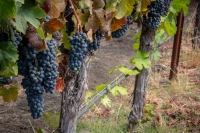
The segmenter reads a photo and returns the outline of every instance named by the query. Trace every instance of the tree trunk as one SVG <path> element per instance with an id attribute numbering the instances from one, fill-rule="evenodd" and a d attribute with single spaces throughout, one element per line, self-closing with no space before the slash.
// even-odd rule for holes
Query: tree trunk
<path id="1" fill-rule="evenodd" d="M 135 126 L 141 119 L 143 115 L 143 111 L 145 96 L 145 90 L 147 86 L 148 82 L 148 77 L 150 70 L 150 68 L 146 69 L 144 67 L 144 69 L 140 71 L 140 72 L 136 77 L 134 92 L 134 96 L 133 100 L 132 107 L 131 111 L 129 115 L 129 122 L 130 130 L 133 130 Z M 155 33 L 155 31 L 148 27 L 144 25 L 143 24 L 142 31 L 142 32 L 140 40 L 140 46 L 139 50 L 142 51 L 146 52 L 151 53 L 153 45 L 154 45 Z"/>
<path id="2" fill-rule="evenodd" d="M 200 48 L 200 1 L 198 4 L 196 16 L 195 28 L 194 33 L 194 38 L 192 42 L 193 42 L 193 48 L 195 49 Z"/>
<path id="3" fill-rule="evenodd" d="M 60 117 L 60 121 L 59 132 L 62 133 L 75 133 L 76 131 L 76 127 L 77 117 L 79 109 L 79 107 L 84 99 L 85 96 L 85 92 L 87 88 L 87 72 L 89 64 L 89 57 L 86 57 L 81 68 L 80 68 L 79 72 L 74 73 L 70 71 L 68 67 L 64 77 L 64 81 L 66 85 L 66 86 L 62 93 L 61 108 Z"/>

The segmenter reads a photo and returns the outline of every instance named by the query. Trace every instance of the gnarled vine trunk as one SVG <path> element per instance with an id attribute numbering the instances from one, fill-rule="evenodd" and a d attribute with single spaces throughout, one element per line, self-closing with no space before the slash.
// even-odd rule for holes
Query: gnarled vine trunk
<path id="1" fill-rule="evenodd" d="M 199 48 L 200 48 L 200 1 L 198 4 L 196 16 L 195 28 L 194 32 L 193 47 L 194 49 Z"/>
<path id="2" fill-rule="evenodd" d="M 86 57 L 81 68 L 80 68 L 79 72 L 74 73 L 70 72 L 69 68 L 67 68 L 67 70 L 64 76 L 64 81 L 66 85 L 66 86 L 62 93 L 61 108 L 60 119 L 60 123 L 59 132 L 62 133 L 75 133 L 76 131 L 76 127 L 77 117 L 79 109 L 79 107 L 84 99 L 85 95 L 85 92 L 87 88 L 87 72 L 89 64 L 89 57 Z"/>
<path id="3" fill-rule="evenodd" d="M 133 100 L 132 107 L 131 111 L 129 115 L 129 122 L 130 130 L 132 131 L 137 123 L 140 121 L 143 115 L 143 110 L 145 97 L 146 89 L 148 82 L 148 78 L 150 70 L 150 68 L 145 69 L 145 68 L 140 71 L 140 72 L 136 77 L 134 92 L 133 94 L 134 94 Z M 142 31 L 142 32 L 140 40 L 140 46 L 139 50 L 142 51 L 150 53 L 154 44 L 155 35 L 155 31 L 148 27 L 144 25 L 143 24 Z"/>

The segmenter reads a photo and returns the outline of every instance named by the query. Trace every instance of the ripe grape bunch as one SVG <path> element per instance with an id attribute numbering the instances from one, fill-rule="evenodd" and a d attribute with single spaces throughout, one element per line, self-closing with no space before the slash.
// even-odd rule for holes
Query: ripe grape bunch
<path id="1" fill-rule="evenodd" d="M 127 24 L 122 26 L 121 25 L 121 29 L 119 29 L 111 33 L 113 39 L 114 38 L 119 38 L 123 36 L 128 29 L 128 25 L 132 24 L 133 20 L 133 18 L 131 15 L 125 18 L 127 18 Z"/>
<path id="2" fill-rule="evenodd" d="M 19 59 L 18 64 L 19 74 L 23 75 L 24 77 L 22 81 L 22 85 L 25 90 L 26 88 L 26 90 L 28 105 L 30 107 L 32 119 L 36 119 L 42 116 L 42 112 L 44 107 L 43 103 L 44 101 L 42 94 L 44 93 L 44 89 L 47 93 L 53 93 L 56 85 L 56 81 L 58 74 L 56 60 L 56 43 L 54 39 L 50 40 L 46 40 L 47 45 L 48 47 L 46 50 L 39 52 L 35 49 L 28 43 L 27 39 L 23 39 L 23 44 L 24 45 L 19 48 Z"/>
<path id="3" fill-rule="evenodd" d="M 69 63 L 69 68 L 70 68 L 72 72 L 77 72 L 75 71 L 79 70 L 82 65 L 82 63 L 88 52 L 88 47 L 89 39 L 87 37 L 86 33 L 80 32 L 81 33 L 76 33 L 72 36 L 73 37 L 69 36 L 69 40 L 71 44 L 71 51 L 69 55 L 69 60 L 68 65 Z"/>
<path id="4" fill-rule="evenodd" d="M 92 36 L 93 40 L 92 42 L 88 44 L 88 50 L 90 51 L 94 50 L 95 52 L 100 46 L 101 40 L 103 36 L 101 32 L 99 31 L 101 30 L 97 30 L 95 33 L 94 32 Z"/>
<path id="5" fill-rule="evenodd" d="M 148 18 L 147 16 L 143 16 L 143 24 L 150 26 L 153 30 L 157 29 L 160 23 L 161 18 L 159 18 L 163 15 L 166 15 L 170 6 L 170 3 L 173 1 L 171 0 L 158 0 L 151 2 L 151 3 L 148 7 L 148 8 L 150 11 L 148 14 Z"/>
<path id="6" fill-rule="evenodd" d="M 73 13 L 71 7 L 70 9 L 70 5 L 68 2 L 65 9 L 65 19 L 67 20 L 66 25 L 66 32 L 68 35 L 72 34 L 70 33 L 74 31 L 74 27 L 75 25 L 73 20 L 72 19 Z"/>

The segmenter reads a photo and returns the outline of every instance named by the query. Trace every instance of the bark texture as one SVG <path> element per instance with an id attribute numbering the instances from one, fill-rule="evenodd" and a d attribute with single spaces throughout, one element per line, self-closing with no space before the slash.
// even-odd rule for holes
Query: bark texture
<path id="1" fill-rule="evenodd" d="M 132 106 L 132 108 L 128 118 L 129 120 L 130 131 L 132 131 L 137 123 L 140 121 L 143 115 L 143 111 L 145 96 L 146 89 L 148 82 L 148 78 L 150 70 L 150 68 L 146 69 L 144 69 L 140 71 L 140 72 L 136 77 L 135 86 L 133 94 L 134 94 Z M 142 31 L 142 32 L 140 40 L 140 46 L 139 50 L 142 51 L 150 53 L 152 50 L 153 45 L 154 43 L 155 35 L 155 31 L 148 27 L 144 25 L 143 24 Z"/>
<path id="2" fill-rule="evenodd" d="M 67 68 L 67 70 L 64 76 L 64 81 L 66 85 L 66 86 L 62 93 L 61 108 L 60 121 L 60 125 L 59 132 L 62 133 L 76 133 L 76 128 L 77 116 L 79 111 L 79 107 L 84 99 L 85 95 L 85 92 L 87 88 L 87 72 L 89 64 L 89 57 L 86 57 L 81 68 L 80 68 L 79 72 L 74 73 L 70 72 L 69 68 Z"/>
<path id="3" fill-rule="evenodd" d="M 194 32 L 193 47 L 195 49 L 200 48 L 200 1 L 198 4 L 196 16 L 195 28 Z"/>

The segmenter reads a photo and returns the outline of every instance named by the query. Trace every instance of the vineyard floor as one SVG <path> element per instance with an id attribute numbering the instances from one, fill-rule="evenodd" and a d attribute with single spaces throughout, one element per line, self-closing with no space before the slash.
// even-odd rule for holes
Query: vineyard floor
<path id="1" fill-rule="evenodd" d="M 180 133 L 185 132 L 200 133 L 200 64 L 199 62 L 200 56 L 199 52 L 192 50 L 191 43 L 191 36 L 193 29 L 194 20 L 190 20 L 188 24 L 184 26 L 184 32 L 181 51 L 180 61 L 178 71 L 177 80 L 173 82 L 168 81 L 173 40 L 171 40 L 159 48 L 162 56 L 159 62 L 152 64 L 152 71 L 150 77 L 150 82 L 147 91 L 146 99 L 145 103 L 156 107 L 152 111 L 154 117 L 150 118 L 146 123 L 137 125 L 135 132 L 142 133 L 168 132 L 173 133 Z M 112 76 L 107 73 L 118 65 L 123 64 L 129 67 L 129 61 L 134 55 L 135 51 L 132 50 L 132 43 L 133 45 L 132 35 L 138 31 L 137 25 L 131 25 L 126 35 L 119 39 L 115 39 L 107 42 L 103 41 L 100 49 L 91 57 L 91 61 L 89 69 L 89 77 L 88 82 L 90 91 L 94 90 L 96 85 L 110 82 L 117 77 L 120 73 L 116 71 Z M 131 107 L 132 93 L 134 86 L 134 77 L 130 77 L 120 84 L 128 89 L 129 94 L 126 96 L 111 97 L 112 101 L 112 108 L 102 106 L 99 104 L 95 105 L 99 108 L 88 111 L 79 121 L 78 131 L 84 130 L 94 133 L 126 133 L 125 129 L 125 125 L 127 122 L 127 117 Z M 20 84 L 22 77 L 18 76 L 16 84 L 20 85 L 19 96 L 16 102 L 4 103 L 0 97 L 0 133 L 33 133 L 38 127 L 50 131 L 48 125 L 45 123 L 43 118 L 34 121 L 30 116 L 30 111 L 26 99 L 25 90 L 21 88 Z M 53 112 L 51 113 L 59 112 L 60 108 L 60 93 L 56 92 L 55 94 L 44 94 L 45 101 L 44 104 L 44 112 Z M 193 15 L 196 5 L 195 0 L 192 0 L 192 3 L 190 7 L 190 12 L 189 16 Z M 94 126 L 97 119 L 101 126 Z M 149 117 L 149 115 L 145 113 L 144 119 Z M 127 114 L 122 113 L 122 106 L 126 113 Z M 123 119 L 122 124 L 118 124 L 121 120 L 118 119 Z M 114 117 L 110 122 L 110 120 L 110 118 Z M 123 126 L 120 131 L 118 129 Z"/>

